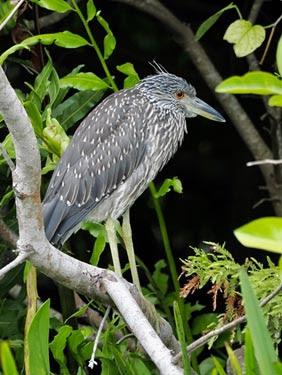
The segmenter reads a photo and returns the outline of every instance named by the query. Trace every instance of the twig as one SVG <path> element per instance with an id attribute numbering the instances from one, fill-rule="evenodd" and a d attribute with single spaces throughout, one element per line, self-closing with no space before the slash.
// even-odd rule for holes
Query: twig
<path id="1" fill-rule="evenodd" d="M 1 279 L 11 270 L 16 267 L 20 264 L 22 263 L 28 258 L 29 254 L 26 252 L 21 252 L 14 260 L 9 263 L 4 267 L 1 269 L 0 270 L 0 279 Z"/>
<path id="2" fill-rule="evenodd" d="M 188 346 L 187 345 L 187 349 L 188 353 L 191 353 L 208 342 L 212 337 L 217 336 L 227 331 L 236 327 L 245 321 L 247 317 L 245 315 L 241 317 L 240 317 L 229 323 L 206 334 L 201 337 Z M 272 299 L 282 291 L 282 284 L 280 284 L 276 289 L 267 296 L 260 301 L 260 306 L 262 307 L 265 305 Z M 173 363 L 177 363 L 183 354 L 180 351 L 173 359 Z"/>
<path id="3" fill-rule="evenodd" d="M 9 21 L 13 16 L 19 8 L 24 2 L 26 0 L 19 0 L 19 1 L 16 5 L 12 10 L 8 16 L 4 20 L 0 25 L 0 32 L 4 27 Z"/>
<path id="4" fill-rule="evenodd" d="M 14 163 L 8 154 L 5 148 L 1 142 L 0 145 L 0 150 L 3 156 L 11 171 L 13 171 L 15 169 L 15 165 Z"/>
<path id="5" fill-rule="evenodd" d="M 253 24 L 256 22 L 258 15 L 265 0 L 256 0 L 254 1 L 249 14 L 248 20 Z"/>
<path id="6" fill-rule="evenodd" d="M 246 163 L 246 166 L 249 167 L 265 164 L 270 164 L 277 165 L 282 164 L 282 159 L 263 159 L 265 160 L 251 161 Z"/>
<path id="7" fill-rule="evenodd" d="M 89 361 L 88 368 L 89 366 L 92 370 L 94 367 L 94 366 L 98 364 L 95 360 L 96 351 L 97 349 L 101 334 L 105 323 L 110 311 L 111 307 L 109 306 L 108 306 L 105 313 L 103 318 L 99 326 L 95 339 L 92 352 L 91 358 Z"/>

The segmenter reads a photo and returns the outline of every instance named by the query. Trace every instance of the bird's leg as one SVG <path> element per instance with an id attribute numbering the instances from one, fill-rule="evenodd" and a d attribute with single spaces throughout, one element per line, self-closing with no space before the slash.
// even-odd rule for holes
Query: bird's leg
<path id="1" fill-rule="evenodd" d="M 132 238 L 132 234 L 130 222 L 129 209 L 124 213 L 123 217 L 122 228 L 122 237 L 124 242 L 128 257 L 129 261 L 132 278 L 133 282 L 138 289 L 141 292 L 141 288 L 139 280 L 138 273 L 136 265 L 135 255 L 133 243 Z"/>
<path id="2" fill-rule="evenodd" d="M 108 218 L 106 221 L 105 226 L 108 238 L 110 248 L 115 272 L 118 276 L 122 276 L 121 268 L 118 251 L 117 240 L 115 226 L 114 220 L 112 218 Z"/>

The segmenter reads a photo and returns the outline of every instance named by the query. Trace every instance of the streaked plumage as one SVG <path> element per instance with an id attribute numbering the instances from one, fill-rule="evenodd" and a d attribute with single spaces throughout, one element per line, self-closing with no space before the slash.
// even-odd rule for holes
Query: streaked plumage
<path id="1" fill-rule="evenodd" d="M 132 89 L 123 90 L 108 97 L 92 111 L 86 117 L 76 131 L 70 144 L 61 159 L 51 179 L 43 204 L 45 228 L 47 238 L 55 244 L 62 244 L 79 226 L 84 219 L 91 219 L 97 222 L 105 221 L 109 217 L 118 218 L 129 208 L 155 177 L 158 172 L 172 156 L 182 142 L 186 128 L 186 122 L 185 117 L 193 117 L 197 115 L 188 109 L 185 100 L 197 100 L 200 106 L 204 104 L 195 97 L 195 89 L 183 79 L 174 75 L 162 72 L 144 79 Z M 222 122 L 222 117 L 208 106 L 210 116 Z M 186 97 L 180 98 L 179 93 Z"/>

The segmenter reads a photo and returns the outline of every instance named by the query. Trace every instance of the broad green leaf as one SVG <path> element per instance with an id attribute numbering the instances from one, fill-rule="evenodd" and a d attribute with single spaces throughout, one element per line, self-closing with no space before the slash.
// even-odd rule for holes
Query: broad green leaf
<path id="1" fill-rule="evenodd" d="M 277 359 L 277 358 L 263 315 L 262 311 L 260 307 L 257 299 L 254 293 L 246 272 L 243 268 L 239 273 L 241 288 L 245 310 L 247 318 L 247 323 L 250 330 L 251 335 L 254 347 L 255 354 L 261 374 L 270 375 L 275 374 L 275 370 L 273 364 Z"/>
<path id="2" fill-rule="evenodd" d="M 135 375 L 151 375 L 152 373 L 145 364 L 143 360 L 139 357 L 133 357 L 132 355 L 131 361 L 134 372 Z"/>
<path id="3" fill-rule="evenodd" d="M 182 359 L 183 365 L 184 375 L 190 375 L 191 373 L 190 363 L 189 358 L 186 347 L 187 347 L 186 341 L 185 338 L 185 334 L 182 317 L 180 311 L 179 305 L 177 301 L 174 301 L 173 306 L 175 325 L 176 327 L 177 337 L 180 343 L 182 354 Z"/>
<path id="4" fill-rule="evenodd" d="M 24 106 L 27 113 L 31 121 L 33 128 L 35 132 L 38 137 L 42 137 L 43 126 L 42 122 L 42 118 L 39 110 L 37 105 L 36 105 L 34 100 L 29 100 L 25 102 L 24 101 Z"/>
<path id="5" fill-rule="evenodd" d="M 242 370 L 239 362 L 234 352 L 230 346 L 226 343 L 225 345 L 230 362 L 231 367 L 232 369 L 232 373 L 235 375 L 242 375 Z"/>
<path id="6" fill-rule="evenodd" d="M 282 218 L 278 217 L 264 217 L 250 222 L 240 227 L 234 231 L 234 234 L 240 243 L 247 247 L 257 248 L 282 254 Z"/>
<path id="7" fill-rule="evenodd" d="M 72 354 L 72 355 L 78 363 L 82 366 L 84 365 L 83 360 L 83 359 L 80 354 L 79 349 L 80 344 L 84 341 L 84 337 L 80 330 L 73 330 L 71 334 L 68 338 L 68 342 L 70 350 Z"/>
<path id="8" fill-rule="evenodd" d="M 207 328 L 210 325 L 218 322 L 217 314 L 213 313 L 206 313 L 198 315 L 192 320 L 191 330 L 192 334 L 195 335 L 203 334 L 203 333 Z"/>
<path id="9" fill-rule="evenodd" d="M 234 45 L 234 51 L 237 57 L 243 57 L 251 53 L 260 46 L 263 42 L 265 38 L 265 29 L 260 25 L 254 25 L 250 22 L 245 20 L 237 20 L 229 25 L 224 35 L 223 39 Z"/>
<path id="10" fill-rule="evenodd" d="M 60 327 L 58 332 L 49 346 L 54 358 L 59 364 L 61 368 L 61 371 L 64 371 L 64 375 L 68 373 L 67 370 L 67 362 L 64 354 L 64 350 L 66 346 L 67 342 L 67 339 L 70 335 L 72 331 L 72 327 L 67 325 L 63 325 L 65 326 Z"/>
<path id="11" fill-rule="evenodd" d="M 34 83 L 34 88 L 32 92 L 29 95 L 28 99 L 32 102 L 34 102 L 34 97 L 36 94 L 40 101 L 40 105 L 47 93 L 48 87 L 50 83 L 49 78 L 52 72 L 53 68 L 52 64 L 50 60 L 48 60 L 48 61 L 41 71 L 37 76 Z M 41 107 L 37 109 L 39 109 L 42 107 L 40 106 Z"/>
<path id="12" fill-rule="evenodd" d="M 103 96 L 105 90 L 94 91 L 90 90 L 80 91 L 76 93 L 57 106 L 52 112 L 54 117 L 58 120 L 62 127 L 66 130 L 72 126 L 77 122 L 83 118 L 98 102 Z"/>
<path id="13" fill-rule="evenodd" d="M 155 198 L 159 198 L 165 196 L 171 189 L 172 188 L 174 192 L 181 193 L 182 193 L 183 190 L 181 181 L 176 177 L 173 177 L 173 179 L 165 179 L 165 180 L 155 195 Z"/>
<path id="14" fill-rule="evenodd" d="M 109 87 L 108 84 L 96 75 L 93 73 L 90 72 L 86 73 L 78 73 L 70 75 L 68 75 L 60 79 L 60 87 L 62 88 L 67 87 L 71 87 L 80 90 L 99 90 L 104 89 Z"/>
<path id="15" fill-rule="evenodd" d="M 278 43 L 276 54 L 276 62 L 279 74 L 280 74 L 281 77 L 282 75 L 282 36 L 281 36 Z"/>
<path id="16" fill-rule="evenodd" d="M 50 10 L 55 11 L 59 13 L 64 13 L 68 11 L 72 10 L 72 8 L 66 1 L 62 0 L 30 0 L 33 2 L 43 8 Z"/>
<path id="17" fill-rule="evenodd" d="M 155 269 L 152 275 L 152 277 L 158 287 L 163 294 L 167 294 L 166 293 L 168 289 L 168 278 L 169 280 L 168 274 L 161 271 L 167 266 L 164 260 L 162 259 L 155 264 Z"/>
<path id="18" fill-rule="evenodd" d="M 249 375 L 256 375 L 260 372 L 257 366 L 257 362 L 255 357 L 253 344 L 249 328 L 248 327 L 245 331 L 245 338 L 244 343 L 245 341 L 244 350 L 245 369 L 245 373 Z"/>
<path id="19" fill-rule="evenodd" d="M 127 78 L 125 78 L 124 83 L 124 88 L 129 88 L 135 86 L 140 80 L 140 79 L 137 72 L 136 72 L 132 63 L 124 63 L 124 64 L 116 66 L 117 70 L 127 75 Z"/>
<path id="20" fill-rule="evenodd" d="M 53 67 L 52 70 L 50 77 L 50 83 L 48 88 L 48 92 L 50 100 L 50 106 L 52 107 L 56 100 L 60 92 L 59 78 L 57 73 L 55 69 Z"/>
<path id="21" fill-rule="evenodd" d="M 3 373 L 3 375 L 17 375 L 19 374 L 17 370 L 15 361 L 12 353 L 8 343 L 7 341 L 0 341 L 0 361 Z"/>
<path id="22" fill-rule="evenodd" d="M 27 335 L 27 341 L 29 356 L 30 375 L 50 375 L 49 358 L 48 344 L 49 336 L 49 319 L 50 301 L 48 300 L 43 303 L 39 310 L 38 310 L 31 323 Z"/>
<path id="23" fill-rule="evenodd" d="M 271 107 L 272 106 L 282 107 L 282 95 L 274 95 L 269 98 L 268 103 Z"/>
<path id="24" fill-rule="evenodd" d="M 90 259 L 90 263 L 95 266 L 97 266 L 99 262 L 100 257 L 104 250 L 106 246 L 106 235 L 104 231 L 101 231 L 98 235 L 98 237 L 96 238 L 92 254 Z"/>
<path id="25" fill-rule="evenodd" d="M 96 13 L 96 8 L 94 4 L 93 0 L 88 0 L 87 3 L 87 22 L 89 22 L 95 17 Z"/>
<path id="26" fill-rule="evenodd" d="M 91 221 L 86 221 L 82 223 L 81 228 L 82 229 L 88 231 L 93 237 L 97 238 L 101 231 L 105 233 L 106 233 L 106 231 L 104 225 L 100 223 L 96 223 Z"/>
<path id="27" fill-rule="evenodd" d="M 235 7 L 233 3 L 230 3 L 230 4 L 215 13 L 202 23 L 197 30 L 195 37 L 196 40 L 198 41 L 216 22 L 225 11 L 235 8 Z"/>
<path id="28" fill-rule="evenodd" d="M 71 319 L 76 318 L 83 316 L 89 307 L 93 302 L 93 300 L 90 301 L 86 304 L 84 305 L 76 311 L 65 320 L 65 323 L 69 322 Z"/>
<path id="29" fill-rule="evenodd" d="M 0 57 L 0 66 L 4 62 L 7 57 L 17 51 L 23 49 L 28 49 L 33 46 L 39 43 L 46 45 L 54 44 L 60 47 L 69 48 L 76 48 L 84 46 L 89 44 L 86 39 L 85 39 L 79 35 L 73 33 L 68 31 L 61 32 L 49 34 L 42 34 L 30 37 L 24 40 L 20 43 L 13 46 L 4 52 Z"/>
<path id="30" fill-rule="evenodd" d="M 118 348 L 118 347 L 113 346 L 112 349 L 112 354 L 113 354 L 116 366 L 118 369 L 120 374 L 125 375 L 136 375 L 133 368 L 131 364 L 126 358 L 120 351 Z"/>
<path id="31" fill-rule="evenodd" d="M 100 11 L 98 12 L 97 13 L 97 19 L 101 26 L 103 27 L 107 34 L 104 39 L 104 59 L 108 59 L 114 50 L 116 45 L 116 40 L 110 28 L 108 23 L 101 15 Z"/>
<path id="32" fill-rule="evenodd" d="M 282 94 L 282 81 L 276 76 L 270 73 L 264 72 L 249 72 L 242 76 L 233 76 L 221 82 L 216 88 L 216 92 L 222 93 L 243 94 L 256 94 L 261 95 Z"/>

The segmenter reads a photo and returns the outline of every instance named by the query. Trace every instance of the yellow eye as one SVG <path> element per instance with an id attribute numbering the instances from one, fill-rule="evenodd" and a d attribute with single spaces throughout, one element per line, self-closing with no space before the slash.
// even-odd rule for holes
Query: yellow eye
<path id="1" fill-rule="evenodd" d="M 176 99 L 178 99 L 179 100 L 183 98 L 185 94 L 184 93 L 183 91 L 177 91 L 175 95 L 176 95 Z"/>

